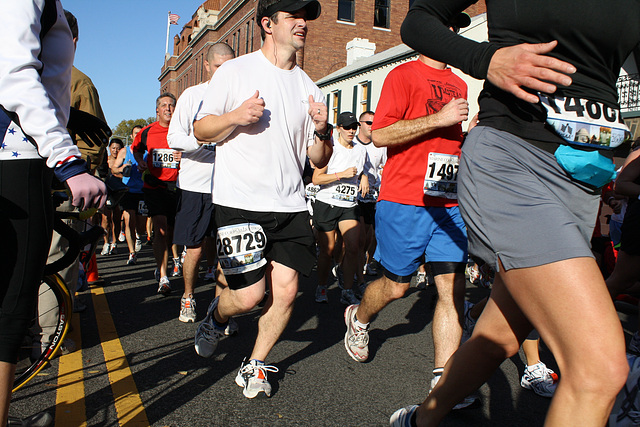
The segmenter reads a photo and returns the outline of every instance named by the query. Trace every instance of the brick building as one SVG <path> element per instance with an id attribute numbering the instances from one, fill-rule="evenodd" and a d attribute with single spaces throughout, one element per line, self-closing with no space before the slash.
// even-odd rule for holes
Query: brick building
<path id="1" fill-rule="evenodd" d="M 376 51 L 380 52 L 401 44 L 400 27 L 412 0 L 321 0 L 322 12 L 318 20 L 308 22 L 309 31 L 305 48 L 298 56 L 298 64 L 315 81 L 342 68 L 360 58 L 370 56 Z M 171 92 L 178 96 L 188 87 L 200 83 L 206 79 L 203 61 L 210 44 L 223 41 L 230 45 L 238 55 L 252 52 L 261 46 L 260 30 L 255 21 L 256 0 L 206 0 L 195 12 L 190 20 L 173 40 L 173 54 L 166 57 L 159 77 L 161 92 Z M 473 16 L 486 11 L 485 2 L 481 0 L 466 11 Z"/>

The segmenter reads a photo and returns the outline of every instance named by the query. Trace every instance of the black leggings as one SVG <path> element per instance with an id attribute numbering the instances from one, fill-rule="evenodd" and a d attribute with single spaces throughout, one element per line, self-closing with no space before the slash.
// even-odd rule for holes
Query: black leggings
<path id="1" fill-rule="evenodd" d="M 51 182 L 53 174 L 42 159 L 27 159 L 0 161 L 0 343 L 0 362 L 17 363 L 20 345 L 36 309 L 38 291 L 51 242 L 52 226 Z"/>

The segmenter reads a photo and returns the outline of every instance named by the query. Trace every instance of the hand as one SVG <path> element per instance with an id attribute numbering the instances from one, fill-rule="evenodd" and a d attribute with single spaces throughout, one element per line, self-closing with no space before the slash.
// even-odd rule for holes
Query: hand
<path id="1" fill-rule="evenodd" d="M 462 98 L 457 99 L 453 99 L 438 112 L 436 114 L 438 118 L 438 127 L 448 127 L 464 121 L 468 119 L 469 107 L 468 102 Z"/>
<path id="2" fill-rule="evenodd" d="M 350 178 L 356 175 L 357 173 L 357 168 L 355 167 L 350 167 L 343 171 L 344 172 L 339 173 L 340 178 Z"/>
<path id="3" fill-rule="evenodd" d="M 143 160 L 139 160 L 138 162 L 138 166 L 137 167 L 140 172 L 143 172 L 148 169 L 148 167 L 147 162 Z"/>
<path id="4" fill-rule="evenodd" d="M 611 208 L 615 214 L 619 214 L 621 212 L 623 205 L 623 201 L 618 199 L 611 199 L 609 203 L 608 203 Z"/>
<path id="5" fill-rule="evenodd" d="M 567 62 L 545 55 L 553 50 L 557 45 L 557 40 L 548 43 L 532 44 L 523 44 L 502 48 L 495 52 L 490 62 L 487 74 L 487 78 L 491 83 L 525 101 L 535 103 L 539 101 L 538 97 L 521 88 L 524 87 L 546 93 L 553 93 L 557 89 L 556 84 L 568 86 L 573 82 L 568 75 L 576 72 L 576 68 Z"/>
<path id="6" fill-rule="evenodd" d="M 173 158 L 175 162 L 180 162 L 182 157 L 182 152 L 180 151 L 174 150 L 173 153 Z"/>
<path id="7" fill-rule="evenodd" d="M 477 112 L 472 119 L 470 121 L 468 126 L 467 133 L 471 131 L 478 123 L 479 125 L 478 114 Z"/>
<path id="8" fill-rule="evenodd" d="M 265 101 L 259 97 L 259 92 L 257 89 L 253 96 L 245 101 L 234 111 L 236 114 L 235 124 L 239 126 L 245 126 L 256 123 L 259 121 L 263 114 L 265 107 Z"/>
<path id="9" fill-rule="evenodd" d="M 328 116 L 328 110 L 326 105 L 322 102 L 315 102 L 313 96 L 309 94 L 308 102 L 309 100 L 309 108 L 308 113 L 311 117 L 314 123 L 316 131 L 322 134 L 326 133 Z"/>
<path id="10" fill-rule="evenodd" d="M 107 189 L 105 183 L 87 173 L 82 173 L 66 179 L 66 183 L 72 194 L 72 205 L 77 207 L 81 210 L 88 209 L 92 207 L 100 208 L 104 206 L 107 198 Z"/>
<path id="11" fill-rule="evenodd" d="M 366 197 L 366 196 L 369 192 L 370 188 L 369 187 L 368 179 L 364 177 L 364 174 L 363 177 L 360 182 L 359 189 L 360 193 L 362 197 Z"/>

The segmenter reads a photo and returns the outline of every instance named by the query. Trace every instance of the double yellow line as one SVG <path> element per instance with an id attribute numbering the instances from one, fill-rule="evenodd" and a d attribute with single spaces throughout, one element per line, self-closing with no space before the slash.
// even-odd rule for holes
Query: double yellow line
<path id="1" fill-rule="evenodd" d="M 104 291 L 101 287 L 92 287 L 91 292 L 101 344 L 120 426 L 150 426 L 149 422 L 116 330 Z M 80 326 L 78 316 L 73 316 L 72 324 L 73 330 L 67 335 L 75 341 L 77 350 L 60 357 L 59 364 L 55 425 L 64 426 L 87 426 L 86 414 L 83 365 Z"/>

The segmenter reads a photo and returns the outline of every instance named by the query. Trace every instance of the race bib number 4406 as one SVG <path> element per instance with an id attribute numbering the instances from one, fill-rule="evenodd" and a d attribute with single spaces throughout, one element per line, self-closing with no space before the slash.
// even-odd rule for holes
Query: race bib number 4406
<path id="1" fill-rule="evenodd" d="M 452 199 L 457 199 L 457 179 L 459 164 L 459 155 L 435 153 L 429 153 L 427 170 L 425 176 L 423 189 L 425 195 L 436 197 L 442 197 Z"/>
<path id="2" fill-rule="evenodd" d="M 252 223 L 245 223 L 221 227 L 218 229 L 216 243 L 217 252 L 222 269 L 225 274 L 239 274 L 255 270 L 265 265 L 264 251 L 267 241 L 265 233 L 260 225 Z"/>
<path id="3" fill-rule="evenodd" d="M 570 144 L 602 149 L 609 149 L 617 147 L 630 137 L 630 130 L 625 124 L 618 109 L 611 108 L 603 103 L 579 98 L 544 94 L 538 93 L 540 100 L 547 113 L 547 123 L 552 126 L 556 133 Z"/>

